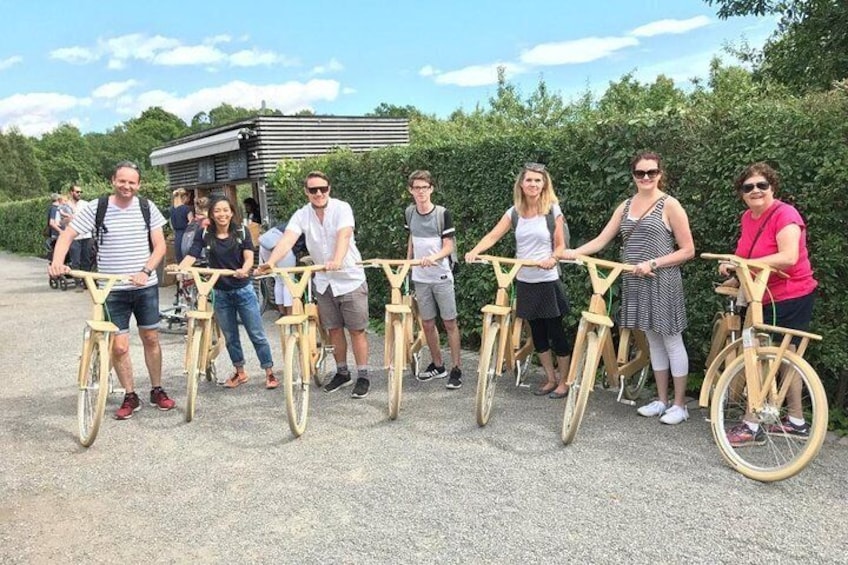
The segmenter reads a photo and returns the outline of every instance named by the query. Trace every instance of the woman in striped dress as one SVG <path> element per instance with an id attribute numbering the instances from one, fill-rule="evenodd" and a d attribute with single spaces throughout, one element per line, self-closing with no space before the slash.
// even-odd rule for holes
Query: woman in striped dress
<path id="1" fill-rule="evenodd" d="M 694 256 L 694 246 L 686 212 L 676 199 L 663 192 L 664 178 L 661 157 L 654 152 L 644 152 L 635 156 L 631 163 L 631 173 L 638 192 L 618 206 L 602 232 L 593 240 L 573 250 L 568 250 L 560 255 L 565 259 L 573 259 L 576 254 L 592 255 L 603 249 L 620 233 L 622 240 L 622 262 L 635 266 L 635 271 L 622 275 L 622 298 L 621 327 L 643 330 L 649 342 L 651 362 L 657 385 L 658 399 L 638 409 L 638 414 L 648 417 L 659 416 L 662 423 L 677 424 L 689 419 L 685 402 L 686 381 L 688 373 L 688 357 L 682 337 L 687 321 L 680 265 Z M 673 380 L 674 396 L 672 405 L 669 400 L 669 377 Z"/>

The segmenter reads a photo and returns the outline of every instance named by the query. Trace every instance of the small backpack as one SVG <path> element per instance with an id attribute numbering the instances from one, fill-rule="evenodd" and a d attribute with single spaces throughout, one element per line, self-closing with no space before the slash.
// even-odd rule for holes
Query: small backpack
<path id="1" fill-rule="evenodd" d="M 200 223 L 193 220 L 187 225 L 181 240 L 178 244 L 180 247 L 181 256 L 187 255 L 193 245 L 197 229 L 200 228 Z"/>
<path id="2" fill-rule="evenodd" d="M 456 234 L 450 237 L 453 239 L 454 247 L 450 255 L 448 256 L 449 264 L 452 273 L 457 274 L 459 269 L 459 264 L 457 254 Z M 444 222 L 445 208 L 439 205 L 435 205 L 437 229 L 441 238 L 444 228 Z M 405 213 L 407 226 L 409 226 L 414 212 L 416 208 L 416 204 L 410 204 L 406 209 Z"/>
<path id="3" fill-rule="evenodd" d="M 203 228 L 202 237 L 203 244 L 202 253 L 202 258 L 208 261 L 211 251 L 214 234 L 206 228 Z M 236 239 L 237 246 L 241 246 L 246 238 L 246 230 L 244 225 L 239 225 L 237 229 L 234 231 Z"/>

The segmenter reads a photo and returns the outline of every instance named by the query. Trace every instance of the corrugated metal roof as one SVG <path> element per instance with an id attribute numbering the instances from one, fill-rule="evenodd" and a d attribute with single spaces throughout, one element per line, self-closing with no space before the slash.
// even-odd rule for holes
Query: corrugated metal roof
<path id="1" fill-rule="evenodd" d="M 151 164 L 155 166 L 190 160 L 217 154 L 240 150 L 242 139 L 247 139 L 249 134 L 247 128 L 239 128 L 173 145 L 155 149 L 150 155 Z"/>

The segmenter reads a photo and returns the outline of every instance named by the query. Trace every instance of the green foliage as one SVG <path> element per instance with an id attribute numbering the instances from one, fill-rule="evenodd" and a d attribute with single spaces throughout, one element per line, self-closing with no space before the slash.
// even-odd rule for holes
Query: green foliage
<path id="1" fill-rule="evenodd" d="M 741 60 L 753 64 L 755 77 L 761 82 L 773 81 L 786 86 L 796 93 L 829 89 L 834 82 L 848 77 L 848 3 L 843 0 L 704 0 L 710 5 L 718 5 L 720 18 L 750 15 L 780 14 L 780 18 L 777 29 L 759 52 L 745 45 L 732 50 Z"/>
<path id="2" fill-rule="evenodd" d="M 47 183 L 39 167 L 32 140 L 22 135 L 17 131 L 13 129 L 5 133 L 0 130 L 0 202 L 30 198 L 47 192 Z"/>

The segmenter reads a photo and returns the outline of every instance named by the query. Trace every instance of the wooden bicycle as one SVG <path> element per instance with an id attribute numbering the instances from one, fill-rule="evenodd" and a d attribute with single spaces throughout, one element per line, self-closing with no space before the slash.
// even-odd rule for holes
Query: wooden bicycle
<path id="1" fill-rule="evenodd" d="M 78 386 L 78 401 L 77 408 L 79 435 L 79 442 L 86 447 L 91 446 L 95 440 L 104 416 L 108 395 L 113 392 L 123 394 L 124 390 L 115 386 L 111 374 L 111 353 L 113 337 L 118 330 L 117 326 L 107 320 L 105 303 L 109 293 L 117 282 L 129 282 L 130 275 L 114 275 L 72 270 L 70 276 L 83 280 L 92 300 L 92 307 L 90 319 L 86 321 L 77 378 Z M 103 288 L 98 288 L 97 281 L 104 281 Z"/>
<path id="2" fill-rule="evenodd" d="M 280 328 L 281 341 L 284 357 L 284 388 L 288 423 L 293 434 L 298 437 L 304 433 L 307 424 L 310 388 L 312 380 L 320 387 L 323 383 L 323 367 L 328 354 L 332 354 L 333 348 L 326 333 L 321 326 L 317 305 L 312 301 L 311 284 L 314 273 L 325 269 L 323 265 L 306 266 L 270 269 L 270 275 L 280 275 L 292 297 L 292 314 L 280 318 L 275 322 Z M 305 304 L 303 294 L 307 295 Z"/>
<path id="3" fill-rule="evenodd" d="M 169 272 L 177 273 L 192 277 L 197 298 L 195 308 L 186 312 L 187 326 L 186 350 L 184 361 L 184 372 L 186 376 L 187 393 L 185 421 L 190 423 L 194 417 L 199 382 L 204 374 L 207 381 L 212 381 L 217 375 L 216 361 L 223 347 L 224 339 L 220 328 L 215 320 L 213 306 L 210 300 L 215 284 L 221 276 L 234 276 L 235 270 L 188 267 L 183 269 L 169 268 Z"/>
<path id="4" fill-rule="evenodd" d="M 615 325 L 608 315 L 603 295 L 607 293 L 617 278 L 624 272 L 632 272 L 635 266 L 595 258 L 583 255 L 578 255 L 575 262 L 584 265 L 588 271 L 593 291 L 588 310 L 582 312 L 574 345 L 569 372 L 569 390 L 565 405 L 561 438 L 564 444 L 569 445 L 576 435 L 585 412 L 589 395 L 592 391 L 601 359 L 606 356 L 607 372 L 620 371 L 617 359 L 612 355 L 610 330 Z M 609 269 L 605 277 L 598 269 Z M 619 393 L 620 400 L 625 385 Z"/>
<path id="5" fill-rule="evenodd" d="M 732 255 L 704 254 L 701 258 L 726 262 L 733 265 L 743 293 L 747 300 L 750 323 L 746 322 L 741 331 L 741 339 L 723 348 L 724 360 L 717 356 L 710 368 L 721 362 L 726 365 L 714 385 L 712 380 L 717 371 L 709 371 L 702 388 L 701 405 L 705 406 L 704 400 L 705 388 L 710 409 L 710 420 L 714 438 L 724 459 L 737 471 L 750 478 L 765 482 L 782 480 L 798 474 L 816 455 L 824 442 L 828 418 L 828 407 L 825 391 L 816 372 L 803 357 L 810 340 L 821 340 L 821 336 L 804 331 L 764 324 L 762 299 L 767 289 L 767 282 L 774 269 L 763 263 Z M 742 421 L 759 424 L 760 433 L 756 433 L 752 442 L 733 446 L 727 433 Z M 794 434 L 787 420 L 789 416 L 804 419 L 809 428 L 806 434 Z M 794 337 L 797 343 L 794 352 L 791 346 Z M 776 340 L 772 343 L 772 336 L 783 336 Z"/>
<path id="6" fill-rule="evenodd" d="M 515 317 L 515 307 L 514 300 L 510 300 L 509 290 L 521 268 L 539 266 L 539 261 L 518 259 L 489 255 L 478 255 L 477 263 L 490 264 L 496 276 L 498 287 L 494 304 L 488 304 L 482 308 L 482 331 L 475 408 L 476 419 L 479 426 L 485 426 L 490 418 L 497 379 L 502 375 L 505 365 L 515 372 L 517 385 L 522 382 L 521 372 L 526 369 L 533 347 L 529 334 L 524 328 L 524 321 Z M 504 270 L 504 266 L 508 266 L 508 270 Z"/>
<path id="7" fill-rule="evenodd" d="M 423 325 L 419 317 L 417 304 L 414 293 L 410 292 L 409 277 L 410 268 L 421 264 L 421 260 L 395 260 L 371 259 L 360 263 L 365 267 L 382 268 L 391 286 L 391 301 L 385 307 L 384 365 L 387 371 L 388 393 L 388 411 L 390 420 L 396 419 L 400 411 L 402 392 L 403 372 L 409 365 L 412 375 L 417 375 L 420 368 L 420 354 L 425 342 Z"/>

